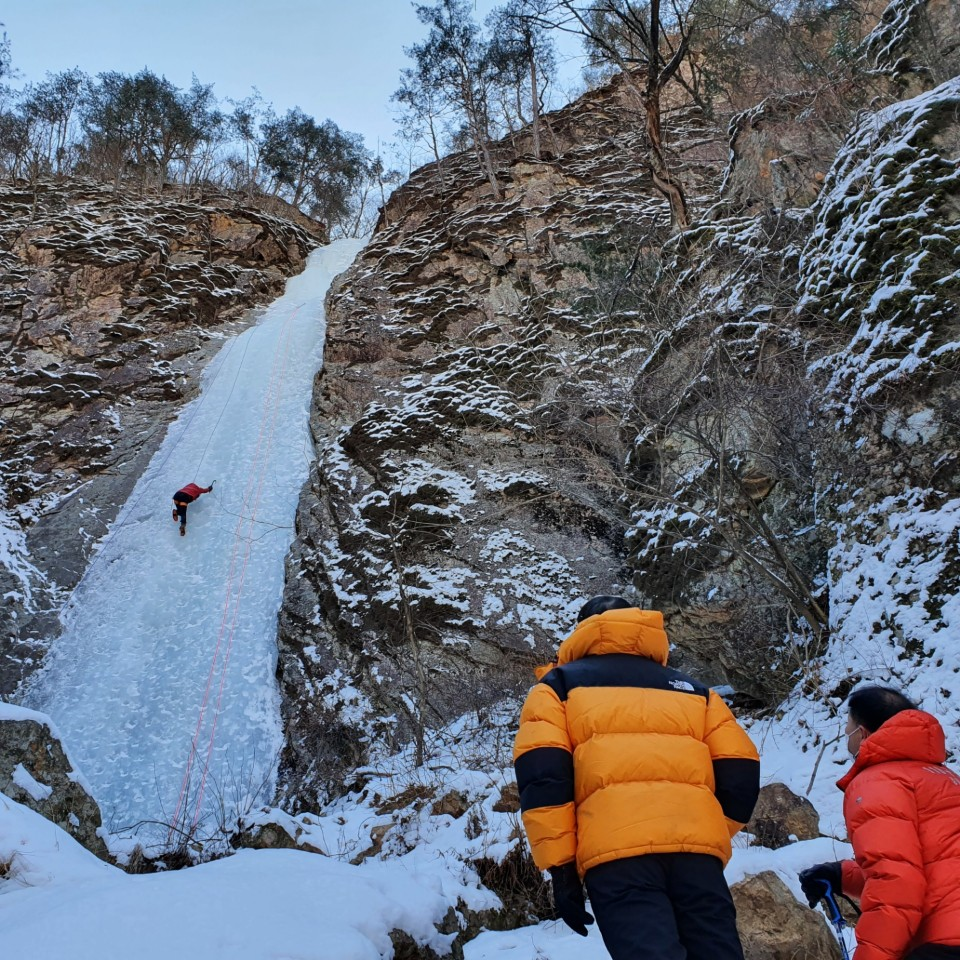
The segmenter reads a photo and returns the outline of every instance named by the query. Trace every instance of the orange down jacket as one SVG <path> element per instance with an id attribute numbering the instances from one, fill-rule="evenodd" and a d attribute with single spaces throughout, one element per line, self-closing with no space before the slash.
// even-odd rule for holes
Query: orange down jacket
<path id="1" fill-rule="evenodd" d="M 899 960 L 918 946 L 929 943 L 960 945 L 960 777 L 943 765 L 946 757 L 943 730 L 934 716 L 914 709 L 898 713 L 865 739 L 851 769 L 837 784 L 844 792 L 844 815 L 856 860 L 842 862 L 843 892 L 860 898 L 863 914 L 856 927 L 858 960 Z"/>
<path id="2" fill-rule="evenodd" d="M 731 855 L 731 838 L 750 817 L 759 790 L 759 763 L 756 749 L 719 695 L 680 672 L 667 667 L 668 645 L 661 613 L 630 608 L 607 611 L 583 621 L 559 648 L 557 663 L 530 692 L 523 707 L 513 753 L 523 820 L 537 867 L 547 869 L 576 859 L 581 875 L 592 867 L 615 859 L 651 853 L 691 852 L 715 855 L 725 863 Z"/>

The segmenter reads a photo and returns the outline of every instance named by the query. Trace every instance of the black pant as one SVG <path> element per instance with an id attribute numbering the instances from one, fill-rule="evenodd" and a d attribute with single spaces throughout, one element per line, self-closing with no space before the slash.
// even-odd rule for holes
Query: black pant
<path id="1" fill-rule="evenodd" d="M 744 960 L 736 925 L 736 913 L 720 860 L 710 855 L 686 853 L 646 855 L 615 860 L 587 870 L 585 878 L 591 906 L 607 949 L 613 960 Z"/>
<path id="2" fill-rule="evenodd" d="M 908 954 L 905 960 L 960 960 L 960 946 L 954 945 L 932 944 L 927 944 L 920 947 Z"/>
<path id="3" fill-rule="evenodd" d="M 190 502 L 192 502 L 193 498 L 187 499 L 178 499 L 174 498 L 174 505 L 181 525 L 186 525 L 186 517 L 187 507 Z"/>

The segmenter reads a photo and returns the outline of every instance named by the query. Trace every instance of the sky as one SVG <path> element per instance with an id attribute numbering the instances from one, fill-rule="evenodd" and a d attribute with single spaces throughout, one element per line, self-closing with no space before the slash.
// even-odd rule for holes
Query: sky
<path id="1" fill-rule="evenodd" d="M 244 98 L 255 86 L 280 114 L 297 105 L 318 120 L 331 119 L 342 129 L 363 135 L 367 148 L 375 152 L 397 138 L 390 98 L 398 83 L 400 71 L 410 64 L 402 49 L 424 38 L 426 33 L 409 0 L 124 0 L 32 0 L 4 5 L 0 18 L 12 46 L 13 66 L 27 82 L 41 80 L 47 71 L 56 72 L 78 66 L 90 75 L 109 70 L 134 73 L 146 66 L 184 88 L 195 74 L 203 84 L 213 83 L 217 97 Z M 478 22 L 504 0 L 474 0 Z M 565 66 L 571 78 L 578 72 L 576 63 Z M 575 51 L 569 38 L 563 48 Z"/>

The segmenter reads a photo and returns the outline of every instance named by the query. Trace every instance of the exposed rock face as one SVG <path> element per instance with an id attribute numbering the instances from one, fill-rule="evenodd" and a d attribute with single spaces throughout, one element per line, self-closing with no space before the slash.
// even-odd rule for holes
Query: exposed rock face
<path id="1" fill-rule="evenodd" d="M 810 801 L 795 794 L 782 783 L 773 783 L 762 787 L 751 820 L 744 829 L 755 837 L 754 844 L 777 849 L 797 840 L 808 840 L 820 836 L 819 815 Z"/>
<path id="2" fill-rule="evenodd" d="M 637 487 L 627 545 L 639 590 L 668 612 L 671 636 L 700 672 L 717 663 L 738 690 L 770 704 L 807 679 L 804 696 L 842 695 L 861 676 L 904 678 L 928 656 L 936 663 L 949 656 L 948 634 L 959 573 L 955 546 L 958 514 L 955 442 L 958 399 L 954 368 L 960 341 L 956 240 L 958 203 L 958 83 L 955 79 L 919 97 L 862 116 L 847 136 L 812 210 L 787 209 L 705 222 L 686 234 L 684 249 L 664 250 L 666 318 L 642 367 L 635 397 L 643 416 L 628 463 Z"/>
<path id="3" fill-rule="evenodd" d="M 221 333 L 234 330 L 250 307 L 278 296 L 287 277 L 300 271 L 310 249 L 326 238 L 315 224 L 311 233 L 295 223 L 215 196 L 197 201 L 170 196 L 134 198 L 99 184 L 74 181 L 0 188 L 0 290 L 4 296 L 0 321 L 0 463 L 0 535 L 12 560 L 0 573 L 0 694 L 9 693 L 37 661 L 55 628 L 56 601 L 77 582 L 93 543 L 99 539 L 162 437 L 165 425 L 196 388 L 196 373 L 218 344 Z"/>
<path id="4" fill-rule="evenodd" d="M 960 265 L 956 252 L 960 236 L 960 80 L 960 76 L 929 92 L 861 119 L 852 131 L 818 201 L 812 233 L 800 261 L 800 308 L 815 319 L 830 346 L 811 370 L 822 391 L 822 405 L 835 428 L 822 446 L 819 486 L 827 492 L 825 516 L 835 532 L 827 564 L 834 631 L 825 658 L 816 666 L 827 685 L 848 686 L 862 675 L 905 684 L 925 674 L 924 661 L 938 665 L 955 658 L 953 628 L 960 577 L 960 478 L 956 440 L 960 426 L 960 397 L 956 369 L 960 354 Z M 957 688 L 943 687 L 935 709 L 947 730 L 960 718 Z"/>
<path id="5" fill-rule="evenodd" d="M 931 92 L 884 109 L 856 124 L 828 178 L 810 238 L 800 261 L 800 304 L 851 337 L 817 364 L 828 375 L 827 396 L 849 423 L 873 400 L 882 401 L 908 381 L 934 380 L 960 351 L 956 338 L 960 332 L 960 278 L 957 271 L 956 246 L 960 233 L 960 80 L 959 76 Z"/>
<path id="6" fill-rule="evenodd" d="M 737 212 L 760 213 L 771 207 L 808 207 L 816 198 L 839 145 L 839 136 L 822 117 L 815 93 L 766 98 L 756 107 L 735 117 L 730 128 L 731 163 L 721 193 Z"/>
<path id="7" fill-rule="evenodd" d="M 100 810 L 74 769 L 48 718 L 44 714 L 0 703 L 0 792 L 35 811 L 55 823 L 101 859 L 109 859 L 107 848 L 99 833 L 102 824 Z"/>
<path id="8" fill-rule="evenodd" d="M 863 44 L 864 52 L 871 57 L 877 68 L 887 72 L 911 95 L 929 89 L 960 74 L 960 8 L 954 0 L 894 0 L 884 12 L 880 22 Z"/>
<path id="9" fill-rule="evenodd" d="M 736 884 L 731 888 L 737 912 L 738 928 L 746 960 L 841 960 L 841 951 L 823 916 L 798 901 L 776 874 L 766 871 Z"/>

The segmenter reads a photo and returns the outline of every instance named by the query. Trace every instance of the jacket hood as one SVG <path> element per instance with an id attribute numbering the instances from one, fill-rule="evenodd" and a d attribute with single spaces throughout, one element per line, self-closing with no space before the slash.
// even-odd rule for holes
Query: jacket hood
<path id="1" fill-rule="evenodd" d="M 836 784 L 843 791 L 855 777 L 868 767 L 885 762 L 906 760 L 940 764 L 946 761 L 945 739 L 943 730 L 938 720 L 930 714 L 919 710 L 906 710 L 896 714 L 884 723 L 876 732 L 869 735 L 863 742 L 851 768 Z"/>
<path id="2" fill-rule="evenodd" d="M 591 655 L 618 653 L 627 653 L 642 656 L 666 666 L 668 658 L 668 639 L 663 627 L 663 613 L 633 608 L 610 610 L 584 620 L 560 646 L 557 661 L 560 665 Z"/>

